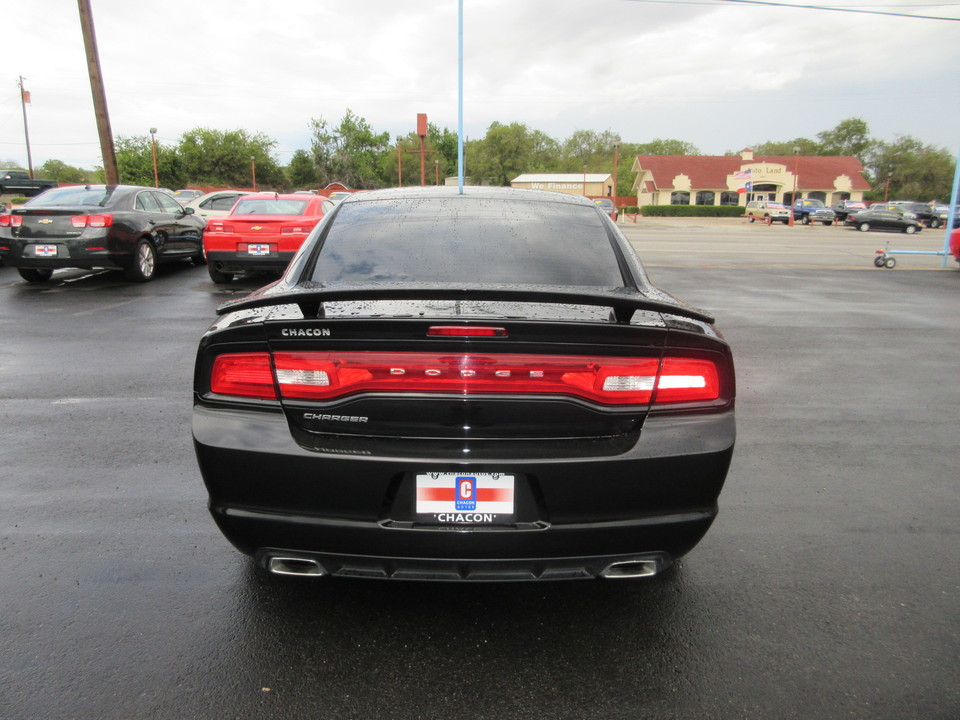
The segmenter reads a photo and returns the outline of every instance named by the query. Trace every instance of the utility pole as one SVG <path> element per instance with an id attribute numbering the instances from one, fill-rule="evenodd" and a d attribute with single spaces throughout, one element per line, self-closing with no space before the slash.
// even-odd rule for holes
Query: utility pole
<path id="1" fill-rule="evenodd" d="M 28 128 L 26 109 L 26 103 L 29 102 L 29 92 L 24 89 L 23 83 L 24 77 L 19 75 L 18 85 L 20 89 L 24 128 L 28 165 L 28 171 L 30 179 L 34 178 Z"/>
<path id="2" fill-rule="evenodd" d="M 92 95 L 102 154 L 105 179 L 107 185 L 119 185 L 119 178 L 114 145 L 103 84 L 92 13 L 89 0 L 78 0 L 78 5 L 86 55 Z"/>

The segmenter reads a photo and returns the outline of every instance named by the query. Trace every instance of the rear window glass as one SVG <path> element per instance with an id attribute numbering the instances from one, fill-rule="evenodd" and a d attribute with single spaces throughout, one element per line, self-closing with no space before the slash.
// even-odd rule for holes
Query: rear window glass
<path id="1" fill-rule="evenodd" d="M 252 198 L 240 200 L 231 214 L 238 215 L 302 215 L 309 201 L 268 198 L 264 199 Z"/>
<path id="2" fill-rule="evenodd" d="M 311 279 L 323 283 L 406 282 L 523 284 L 616 287 L 625 285 L 618 262 L 600 214 L 592 207 L 546 202 L 457 196 L 442 198 L 399 198 L 395 200 L 343 204 L 329 228 Z"/>
<path id="3" fill-rule="evenodd" d="M 105 205 L 112 194 L 102 187 L 88 189 L 83 186 L 75 186 L 49 190 L 36 198 L 32 199 L 24 204 L 29 205 L 33 204 L 47 206 L 81 206 L 100 207 Z"/>

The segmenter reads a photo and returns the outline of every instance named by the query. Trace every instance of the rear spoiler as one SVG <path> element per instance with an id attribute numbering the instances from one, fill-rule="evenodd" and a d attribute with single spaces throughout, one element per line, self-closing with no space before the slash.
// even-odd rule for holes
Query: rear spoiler
<path id="1" fill-rule="evenodd" d="M 628 324 L 636 310 L 644 310 L 675 315 L 712 324 L 716 321 L 710 314 L 688 305 L 652 299 L 636 291 L 574 291 L 541 286 L 499 288 L 489 287 L 437 287 L 425 288 L 421 286 L 391 285 L 383 287 L 357 286 L 352 287 L 278 291 L 274 285 L 241 299 L 225 303 L 217 308 L 217 315 L 223 315 L 235 311 L 283 305 L 297 304 L 306 318 L 319 317 L 324 303 L 342 301 L 410 300 L 441 300 L 517 302 L 601 306 L 612 307 L 617 323 Z"/>

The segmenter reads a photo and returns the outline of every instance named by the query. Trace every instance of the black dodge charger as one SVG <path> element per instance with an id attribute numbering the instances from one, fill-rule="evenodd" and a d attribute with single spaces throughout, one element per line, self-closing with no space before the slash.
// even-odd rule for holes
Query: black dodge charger
<path id="1" fill-rule="evenodd" d="M 360 192 L 345 199 L 314 229 L 279 281 L 219 309 L 220 318 L 202 338 L 196 359 L 193 438 L 212 516 L 228 540 L 275 574 L 467 581 L 642 577 L 655 575 L 696 545 L 713 522 L 734 446 L 734 370 L 731 352 L 707 315 L 652 286 L 631 246 L 606 214 L 587 198 L 539 191 L 467 187 Z"/>

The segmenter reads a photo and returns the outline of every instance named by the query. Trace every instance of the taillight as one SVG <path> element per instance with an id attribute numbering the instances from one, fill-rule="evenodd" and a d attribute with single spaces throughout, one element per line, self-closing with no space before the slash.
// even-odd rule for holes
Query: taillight
<path id="1" fill-rule="evenodd" d="M 285 352 L 274 355 L 278 383 L 282 397 L 326 400 L 362 392 L 414 392 L 456 394 L 486 393 L 505 394 L 554 394 L 571 395 L 602 404 L 622 405 L 708 401 L 719 398 L 719 376 L 716 366 L 711 361 L 668 358 L 662 364 L 654 358 L 597 357 L 489 354 L 477 355 L 466 354 Z"/>
<path id="2" fill-rule="evenodd" d="M 232 225 L 224 224 L 223 222 L 213 221 L 208 221 L 206 228 L 206 232 L 215 232 L 229 234 L 234 234 L 234 228 Z"/>
<path id="3" fill-rule="evenodd" d="M 22 227 L 22 216 L 10 214 L 0 215 L 0 227 Z"/>
<path id="4" fill-rule="evenodd" d="M 668 357 L 663 360 L 657 384 L 657 391 L 653 402 L 657 404 L 708 401 L 720 398 L 720 380 L 716 364 L 708 360 Z"/>
<path id="5" fill-rule="evenodd" d="M 312 226 L 296 225 L 298 226 L 281 226 L 280 231 L 281 234 L 304 234 L 309 232 L 312 228 Z"/>
<path id="6" fill-rule="evenodd" d="M 219 355 L 214 362 L 210 382 L 210 388 L 213 393 L 244 397 L 276 399 L 276 395 L 269 353 L 238 353 Z"/>
<path id="7" fill-rule="evenodd" d="M 93 227 L 99 228 L 110 227 L 113 221 L 113 216 L 110 214 L 93 214 L 89 215 L 71 216 L 71 225 L 76 228 Z"/>
<path id="8" fill-rule="evenodd" d="M 402 393 L 567 395 L 606 405 L 636 405 L 708 402 L 720 398 L 720 380 L 717 365 L 710 360 L 667 357 L 662 362 L 655 358 L 558 356 L 548 355 L 402 353 L 384 352 L 279 352 L 273 358 L 277 385 L 283 398 L 329 400 L 364 392 Z M 215 360 L 210 383 L 212 393 L 276 400 L 274 377 L 268 353 L 223 354 Z"/>

